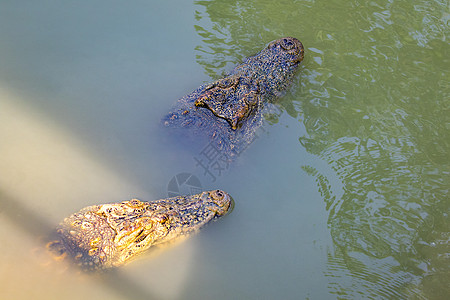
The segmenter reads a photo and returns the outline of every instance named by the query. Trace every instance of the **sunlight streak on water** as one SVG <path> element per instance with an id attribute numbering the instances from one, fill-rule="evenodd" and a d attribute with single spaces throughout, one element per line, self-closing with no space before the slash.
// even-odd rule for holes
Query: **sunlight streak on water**
<path id="1" fill-rule="evenodd" d="M 120 299 L 122 295 L 108 286 L 118 284 L 114 280 L 101 284 L 106 281 L 101 274 L 93 276 L 82 274 L 74 267 L 68 268 L 54 262 L 45 253 L 44 246 L 40 241 L 49 231 L 54 226 L 65 217 L 83 207 L 95 204 L 125 200 L 132 195 L 145 195 L 146 191 L 141 190 L 126 178 L 113 171 L 99 158 L 89 153 L 81 142 L 65 131 L 45 115 L 37 113 L 23 104 L 23 99 L 0 87 L 0 116 L 3 126 L 0 127 L 0 170 L 8 170 L 0 176 L 1 195 L 0 204 L 0 242 L 9 247 L 2 247 L 0 252 L 3 262 L 0 271 L 0 281 L 7 284 L 1 284 L 2 296 L 10 299 L 27 298 L 33 289 L 33 299 L 48 299 L 50 295 L 66 299 L 79 299 L 84 293 L 88 299 L 96 295 L 100 298 Z M 172 250 L 160 257 L 158 262 L 145 261 L 145 257 L 124 268 L 122 276 L 135 276 L 140 273 L 133 270 L 133 264 L 138 265 L 142 262 L 148 265 L 146 276 L 152 277 L 142 289 L 165 298 L 177 298 L 187 276 L 190 264 L 190 258 L 195 250 L 192 245 L 183 243 L 183 247 Z M 30 238 L 25 238 L 27 232 L 18 229 L 34 228 L 33 232 L 38 235 Z M 161 271 L 160 264 L 169 264 L 171 260 L 177 267 Z M 171 278 L 170 284 L 158 275 L 165 274 Z M 36 217 L 27 220 L 25 210 Z M 24 284 L 23 275 L 31 279 Z M 14 206 L 14 211 L 4 205 Z"/>

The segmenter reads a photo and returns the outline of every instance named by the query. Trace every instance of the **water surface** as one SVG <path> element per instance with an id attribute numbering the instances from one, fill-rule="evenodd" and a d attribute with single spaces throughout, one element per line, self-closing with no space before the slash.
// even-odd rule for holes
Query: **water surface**
<path id="1" fill-rule="evenodd" d="M 449 50 L 448 3 L 440 1 L 253 1 L 200 1 L 157 4 L 143 1 L 133 4 L 101 1 L 79 4 L 45 1 L 38 4 L 3 1 L 0 5 L 0 224 L 1 256 L 0 279 L 2 298 L 33 299 L 94 297 L 120 299 L 443 299 L 449 294 L 449 214 L 450 150 Z M 140 259 L 110 274 L 84 275 L 50 260 L 42 250 L 41 237 L 66 216 L 87 205 L 136 198 L 149 200 L 167 197 L 169 180 L 181 172 L 195 175 L 204 189 L 220 188 L 229 192 L 237 202 L 233 213 L 210 226 L 191 239 L 156 256 Z M 220 77 L 246 56 L 256 53 L 270 41 L 283 36 L 297 36 L 305 45 L 305 58 L 291 90 L 266 114 L 266 121 L 256 140 L 230 167 L 203 169 L 197 162 L 206 146 L 203 140 L 194 145 L 176 144 L 158 124 L 176 100 L 202 84 Z"/>

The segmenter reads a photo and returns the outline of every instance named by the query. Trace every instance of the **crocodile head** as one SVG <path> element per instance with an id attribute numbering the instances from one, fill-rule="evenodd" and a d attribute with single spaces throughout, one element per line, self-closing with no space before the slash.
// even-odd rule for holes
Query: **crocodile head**
<path id="1" fill-rule="evenodd" d="M 83 209 L 65 219 L 56 230 L 57 238 L 47 244 L 47 248 L 58 258 L 70 258 L 78 265 L 84 269 L 101 269 L 110 267 L 119 266 L 147 250 L 152 246 L 168 242 L 196 231 L 209 222 L 226 214 L 232 209 L 232 199 L 225 191 L 215 190 L 191 196 L 183 196 L 159 200 L 154 202 L 142 202 L 136 199 L 119 203 L 90 206 Z"/>
<path id="2" fill-rule="evenodd" d="M 207 86 L 198 96 L 194 103 L 196 107 L 201 107 L 209 109 L 214 115 L 227 121 L 233 130 L 238 129 L 249 115 L 254 111 L 262 106 L 263 99 L 269 100 L 272 96 L 279 96 L 291 82 L 291 78 L 294 74 L 304 55 L 304 49 L 302 44 L 298 39 L 290 37 L 286 37 L 270 42 L 266 48 L 254 56 L 247 58 L 244 63 L 235 68 L 227 77 L 218 80 Z"/>
<path id="3" fill-rule="evenodd" d="M 304 57 L 304 48 L 302 44 L 298 39 L 291 37 L 284 37 L 270 42 L 266 48 L 256 55 L 247 59 L 245 63 L 247 69 L 254 73 L 252 77 L 258 80 L 269 96 L 273 95 L 277 97 L 281 96 L 283 93 L 292 82 L 292 78 L 297 70 Z"/>

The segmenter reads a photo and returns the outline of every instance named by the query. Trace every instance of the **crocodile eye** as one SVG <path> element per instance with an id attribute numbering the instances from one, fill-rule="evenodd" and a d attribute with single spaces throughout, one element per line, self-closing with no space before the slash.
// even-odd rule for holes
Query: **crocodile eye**
<path id="1" fill-rule="evenodd" d="M 71 225 L 75 227 L 80 226 L 82 225 L 82 221 L 78 220 L 74 220 L 76 221 L 73 221 Z"/>
<path id="2" fill-rule="evenodd" d="M 267 46 L 268 49 L 272 49 L 276 47 L 277 45 L 273 42 L 271 43 Z"/>

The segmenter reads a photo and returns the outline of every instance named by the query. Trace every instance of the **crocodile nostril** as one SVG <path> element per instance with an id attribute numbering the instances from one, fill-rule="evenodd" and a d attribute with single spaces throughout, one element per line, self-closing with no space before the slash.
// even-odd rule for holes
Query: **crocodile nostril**
<path id="1" fill-rule="evenodd" d="M 220 190 L 215 190 L 210 192 L 211 197 L 213 198 L 215 203 L 219 204 L 225 201 L 226 195 L 226 193 Z"/>
<path id="2" fill-rule="evenodd" d="M 283 38 L 283 42 L 286 49 L 291 49 L 293 47 L 294 43 L 292 41 L 285 38 L 284 40 Z"/>
<path id="3" fill-rule="evenodd" d="M 216 205 L 211 209 L 215 212 L 216 216 L 222 216 L 230 212 L 232 207 L 234 206 L 233 204 L 233 200 L 229 194 L 224 191 L 220 190 L 212 190 L 214 191 L 210 191 L 211 200 Z"/>

